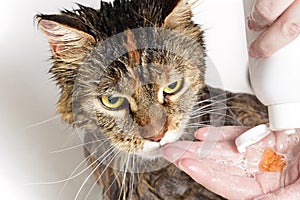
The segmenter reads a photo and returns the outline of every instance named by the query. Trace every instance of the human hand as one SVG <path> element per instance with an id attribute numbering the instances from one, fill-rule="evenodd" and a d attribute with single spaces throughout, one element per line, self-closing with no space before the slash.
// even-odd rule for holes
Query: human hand
<path id="1" fill-rule="evenodd" d="M 264 30 L 260 35 L 250 46 L 250 51 L 249 53 L 251 57 L 258 58 L 268 57 L 278 50 L 297 38 L 300 32 L 300 0 L 282 0 L 278 1 L 274 0 L 256 0 L 251 13 L 248 18 L 248 26 L 250 30 L 259 31 Z"/>
<path id="2" fill-rule="evenodd" d="M 234 140 L 242 133 L 248 129 L 244 127 L 229 127 L 215 128 L 211 127 L 197 130 L 195 137 L 201 142 L 180 141 L 168 144 L 161 150 L 166 159 L 173 163 L 188 174 L 196 181 L 208 189 L 228 199 L 251 199 L 255 198 L 262 199 L 300 199 L 300 148 L 299 141 L 300 129 L 293 135 L 288 135 L 281 133 L 271 133 L 262 140 L 255 144 L 248 147 L 245 153 L 239 153 L 235 145 Z M 272 149 L 277 152 L 284 154 L 287 158 L 286 159 L 287 166 L 283 172 L 262 172 L 258 167 L 264 149 Z M 199 156 L 209 144 L 215 146 L 207 156 L 203 158 Z M 207 141 L 207 136 L 213 134 L 220 134 L 218 141 Z"/>

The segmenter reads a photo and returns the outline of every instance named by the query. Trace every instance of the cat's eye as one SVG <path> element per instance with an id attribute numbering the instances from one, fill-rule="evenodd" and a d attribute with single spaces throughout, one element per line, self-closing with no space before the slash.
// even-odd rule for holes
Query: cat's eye
<path id="1" fill-rule="evenodd" d="M 102 103 L 106 108 L 111 109 L 116 109 L 120 108 L 123 104 L 125 100 L 123 97 L 115 97 L 101 96 L 100 99 Z"/>
<path id="2" fill-rule="evenodd" d="M 166 94 L 174 94 L 179 91 L 182 87 L 182 80 L 179 80 L 171 84 L 164 88 L 163 92 Z"/>

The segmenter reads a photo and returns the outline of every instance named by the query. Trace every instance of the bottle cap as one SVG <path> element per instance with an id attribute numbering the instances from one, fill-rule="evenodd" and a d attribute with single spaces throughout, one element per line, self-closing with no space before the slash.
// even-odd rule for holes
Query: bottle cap
<path id="1" fill-rule="evenodd" d="M 262 124 L 260 125 L 259 125 L 250 129 L 242 134 L 238 137 L 236 138 L 235 143 L 239 152 L 241 153 L 246 152 L 246 148 L 251 145 L 261 140 L 265 137 L 271 132 L 267 125 L 263 124 Z"/>

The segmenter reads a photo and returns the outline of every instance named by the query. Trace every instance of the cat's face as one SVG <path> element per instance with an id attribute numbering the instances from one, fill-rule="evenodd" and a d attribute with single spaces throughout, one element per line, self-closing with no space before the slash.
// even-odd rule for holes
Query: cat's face
<path id="1" fill-rule="evenodd" d="M 128 154 L 139 155 L 148 160 L 160 156 L 159 148 L 167 143 L 176 141 L 184 134 L 191 116 L 191 109 L 198 104 L 199 93 L 204 87 L 204 53 L 201 42 L 202 30 L 191 21 L 190 5 L 181 0 L 168 16 L 155 26 L 150 28 L 132 29 L 127 28 L 116 36 L 101 38 L 99 33 L 93 36 L 98 30 L 89 22 L 80 26 L 81 21 L 73 16 L 63 15 L 48 16 L 42 15 L 39 19 L 39 24 L 48 37 L 53 54 L 55 65 L 50 69 L 62 90 L 61 97 L 58 104 L 58 109 L 64 119 L 73 123 L 78 130 L 84 134 L 85 141 L 87 148 L 93 153 L 99 148 L 112 149 L 116 152 L 122 152 Z"/>
<path id="2" fill-rule="evenodd" d="M 194 40 L 172 31 L 161 29 L 144 28 L 128 30 L 100 43 L 87 57 L 82 64 L 77 75 L 73 92 L 73 113 L 76 127 L 82 130 L 87 135 L 92 133 L 91 139 L 86 139 L 87 143 L 97 140 L 105 140 L 102 144 L 120 151 L 138 155 L 150 159 L 160 156 L 159 148 L 168 143 L 178 140 L 185 132 L 186 126 L 191 116 L 191 111 L 198 102 L 199 92 L 204 86 L 203 58 L 202 49 L 197 45 L 193 45 Z M 179 43 L 182 47 L 188 47 L 194 51 L 201 52 L 196 59 L 191 59 L 184 48 L 176 50 Z M 136 48 L 140 46 L 146 46 L 151 41 L 155 41 L 155 46 L 162 48 Z M 96 150 L 97 145 L 89 149 Z M 118 43 L 122 45 L 110 45 Z"/>

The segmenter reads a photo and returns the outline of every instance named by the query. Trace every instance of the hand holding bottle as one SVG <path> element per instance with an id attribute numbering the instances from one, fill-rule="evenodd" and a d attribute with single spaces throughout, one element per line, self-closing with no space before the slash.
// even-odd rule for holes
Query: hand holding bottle
<path id="1" fill-rule="evenodd" d="M 250 45 L 250 51 L 249 53 L 251 57 L 258 58 L 268 57 L 278 50 L 297 38 L 300 32 L 300 0 L 282 0 L 278 1 L 274 0 L 256 0 L 253 6 L 252 11 L 249 15 L 248 20 L 248 25 L 249 29 L 256 31 L 262 31 L 261 35 Z"/>

